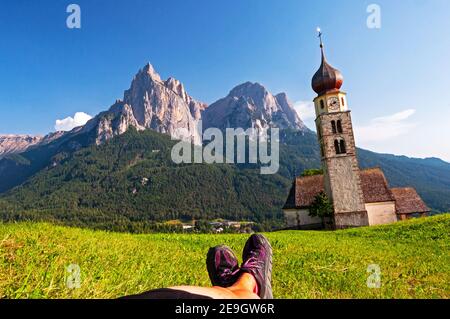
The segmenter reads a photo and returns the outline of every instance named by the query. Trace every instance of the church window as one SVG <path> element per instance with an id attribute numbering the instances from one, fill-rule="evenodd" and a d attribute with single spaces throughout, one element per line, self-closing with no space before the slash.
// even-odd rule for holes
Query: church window
<path id="1" fill-rule="evenodd" d="M 332 122 L 331 120 L 332 129 L 332 133 L 335 134 L 337 133 L 336 123 L 337 122 L 333 120 Z"/>
<path id="2" fill-rule="evenodd" d="M 346 147 L 345 142 L 344 140 L 340 140 L 340 148 L 341 154 L 345 154 L 346 152 Z"/>
<path id="3" fill-rule="evenodd" d="M 337 140 L 337 138 L 334 142 L 335 150 L 337 155 L 342 154 L 346 154 L 346 148 L 345 141 L 343 139 Z"/>
<path id="4" fill-rule="evenodd" d="M 341 100 L 342 104 L 341 102 L 342 106 L 345 106 L 345 101 L 344 97 L 341 97 Z"/>
<path id="5" fill-rule="evenodd" d="M 334 142 L 335 150 L 336 154 L 340 154 L 340 145 L 338 140 L 335 140 Z"/>
<path id="6" fill-rule="evenodd" d="M 324 109 L 324 101 L 322 100 L 320 100 L 320 105 L 321 109 Z"/>
<path id="7" fill-rule="evenodd" d="M 343 133 L 342 125 L 341 120 L 338 120 L 337 123 L 337 129 L 338 133 Z"/>

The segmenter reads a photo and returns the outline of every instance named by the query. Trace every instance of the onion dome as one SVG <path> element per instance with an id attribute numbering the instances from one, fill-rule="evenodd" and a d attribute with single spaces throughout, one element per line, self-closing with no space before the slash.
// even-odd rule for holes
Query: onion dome
<path id="1" fill-rule="evenodd" d="M 322 58 L 321 66 L 315 74 L 312 79 L 312 88 L 318 95 L 322 95 L 330 91 L 334 91 L 340 89 L 343 83 L 343 78 L 342 73 L 338 70 L 332 67 L 327 61 L 325 57 L 322 40 L 321 39 L 320 46 L 321 50 Z"/>

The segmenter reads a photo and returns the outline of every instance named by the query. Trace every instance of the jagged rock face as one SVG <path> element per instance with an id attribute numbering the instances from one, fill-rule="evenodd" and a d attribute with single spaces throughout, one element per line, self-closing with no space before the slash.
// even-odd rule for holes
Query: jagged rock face
<path id="1" fill-rule="evenodd" d="M 41 136 L 19 135 L 0 135 L 0 157 L 10 154 L 23 152 L 31 146 L 39 143 L 44 138 Z"/>
<path id="2" fill-rule="evenodd" d="M 132 107 L 120 100 L 117 100 L 115 104 L 112 105 L 108 111 L 101 113 L 86 123 L 81 132 L 90 132 L 95 130 L 95 143 L 99 145 L 116 136 L 124 133 L 131 127 L 141 130 L 146 129 L 139 124 L 134 116 Z"/>
<path id="3" fill-rule="evenodd" d="M 192 141 L 197 144 L 201 142 L 200 135 L 197 129 L 197 123 L 201 116 L 201 112 L 206 108 L 206 104 L 196 101 L 187 94 L 182 83 L 171 77 L 164 82 L 149 63 L 148 65 L 138 72 L 132 81 L 130 89 L 125 91 L 123 101 L 118 101 L 106 112 L 101 113 L 87 123 L 84 131 L 95 128 L 97 136 L 96 143 L 100 144 L 116 135 L 124 133 L 130 127 L 134 127 L 139 130 L 149 129 L 168 134 L 177 139 Z"/>
<path id="4" fill-rule="evenodd" d="M 205 111 L 208 106 L 206 103 L 199 102 L 194 100 L 193 100 L 189 103 L 189 107 L 192 117 L 197 121 L 201 120 L 203 112 Z"/>
<path id="5" fill-rule="evenodd" d="M 289 128 L 299 130 L 305 130 L 307 129 L 288 100 L 286 94 L 282 93 L 274 96 L 261 85 L 257 83 L 248 82 L 238 86 L 231 90 L 228 96 L 210 105 L 203 113 L 203 129 L 213 127 L 221 129 L 230 128 L 260 128 L 277 127 L 281 129 Z"/>
<path id="6" fill-rule="evenodd" d="M 123 100 L 118 100 L 106 111 L 99 114 L 84 125 L 66 133 L 62 132 L 52 133 L 44 137 L 23 135 L 8 135 L 0 136 L 0 157 L 13 153 L 20 153 L 31 147 L 49 143 L 63 135 L 74 136 L 80 133 L 90 133 L 92 141 L 99 145 L 116 136 L 124 133 L 131 127 L 141 130 L 149 129 L 168 134 L 175 138 L 201 144 L 201 133 L 198 128 L 199 120 L 203 121 L 203 129 L 214 127 L 221 129 L 230 128 L 261 128 L 274 127 L 307 130 L 288 100 L 286 94 L 282 93 L 275 96 L 268 92 L 261 84 L 248 82 L 234 88 L 228 96 L 214 103 L 209 107 L 204 103 L 197 101 L 188 95 L 182 83 L 171 77 L 164 81 L 149 63 L 135 75 L 129 89 L 124 92 Z"/>
<path id="7" fill-rule="evenodd" d="M 14 154 L 21 153 L 32 147 L 47 144 L 63 135 L 65 132 L 55 132 L 44 136 L 20 135 L 0 135 L 0 158 L 10 154 Z"/>
<path id="8" fill-rule="evenodd" d="M 184 102 L 189 106 L 189 110 L 193 119 L 197 121 L 201 119 L 202 113 L 207 107 L 207 104 L 202 102 L 197 101 L 187 94 L 184 87 L 182 83 L 175 79 L 171 77 L 163 83 L 170 90 L 171 90 L 181 97 Z"/>
<path id="9" fill-rule="evenodd" d="M 161 133 L 166 133 L 175 138 L 186 140 L 192 139 L 198 144 L 200 140 L 200 136 L 197 130 L 197 124 L 195 119 L 191 113 L 191 108 L 195 111 L 202 106 L 198 103 L 187 94 L 182 84 L 177 80 L 172 77 L 163 82 L 160 77 L 149 63 L 145 68 L 138 73 L 134 79 L 129 90 L 125 91 L 124 98 L 124 102 L 131 106 L 135 118 L 138 124 L 142 127 L 151 129 Z"/>
<path id="10" fill-rule="evenodd" d="M 292 104 L 285 93 L 280 93 L 275 96 L 276 101 L 277 101 L 281 108 L 282 112 L 280 112 L 280 115 L 282 115 L 281 120 L 282 121 L 289 123 L 289 127 L 294 129 L 305 130 L 308 128 L 306 126 L 300 118 L 296 110 L 294 109 Z M 280 120 L 276 119 L 275 121 L 277 122 Z"/>

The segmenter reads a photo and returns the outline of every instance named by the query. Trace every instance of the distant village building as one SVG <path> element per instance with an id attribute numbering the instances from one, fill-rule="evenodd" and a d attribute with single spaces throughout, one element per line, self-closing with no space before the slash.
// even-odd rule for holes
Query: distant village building
<path id="1" fill-rule="evenodd" d="M 398 188 L 390 189 L 381 168 L 375 168 L 360 170 L 356 154 L 356 149 L 350 112 L 345 93 L 340 90 L 343 83 L 343 77 L 340 71 L 329 65 L 325 57 L 322 40 L 320 44 L 322 56 L 321 66 L 312 79 L 312 87 L 318 96 L 314 99 L 318 140 L 320 146 L 323 175 L 296 177 L 284 207 L 284 212 L 288 228 L 305 229 L 317 229 L 323 227 L 322 219 L 318 217 L 310 217 L 309 209 L 316 196 L 323 191 L 331 201 L 333 206 L 332 228 L 339 229 L 392 223 L 399 220 L 403 220 L 416 215 L 425 216 L 430 210 L 413 188 Z"/>

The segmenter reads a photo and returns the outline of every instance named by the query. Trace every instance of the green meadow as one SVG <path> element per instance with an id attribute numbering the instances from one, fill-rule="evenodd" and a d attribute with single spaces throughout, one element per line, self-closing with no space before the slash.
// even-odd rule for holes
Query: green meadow
<path id="1" fill-rule="evenodd" d="M 223 243 L 230 246 L 240 255 L 248 235 L 168 234 L 156 234 L 138 235 L 97 231 L 59 226 L 45 223 L 9 223 L 0 225 L 0 298 L 113 298 L 157 288 L 178 285 L 210 286 L 205 264 L 205 257 L 208 247 Z M 273 286 L 275 298 L 450 298 L 450 214 L 433 217 L 408 221 L 386 226 L 355 229 L 334 232 L 288 231 L 268 233 L 274 252 Z M 372 264 L 378 264 L 380 271 L 381 288 L 369 288 L 366 283 L 369 276 L 368 267 Z M 72 264 L 78 265 L 80 270 L 80 288 L 70 288 L 66 285 L 69 274 L 66 267 Z"/>

